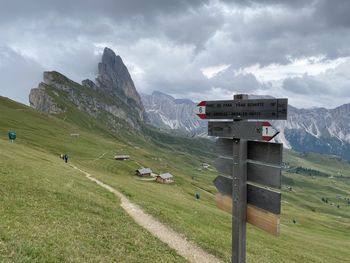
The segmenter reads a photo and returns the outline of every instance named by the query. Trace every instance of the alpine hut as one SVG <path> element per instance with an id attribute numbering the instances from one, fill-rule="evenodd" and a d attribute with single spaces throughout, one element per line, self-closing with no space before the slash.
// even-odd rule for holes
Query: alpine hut
<path id="1" fill-rule="evenodd" d="M 129 160 L 130 158 L 130 156 L 128 155 L 118 155 L 114 156 L 114 159 L 117 160 Z"/>
<path id="2" fill-rule="evenodd" d="M 150 176 L 151 176 L 152 172 L 153 171 L 149 168 L 142 168 L 137 170 L 136 171 L 136 175 L 141 177 Z"/>
<path id="3" fill-rule="evenodd" d="M 160 183 L 171 183 L 175 180 L 173 180 L 173 175 L 169 173 L 162 173 L 164 174 L 160 174 L 156 177 L 156 181 Z"/>

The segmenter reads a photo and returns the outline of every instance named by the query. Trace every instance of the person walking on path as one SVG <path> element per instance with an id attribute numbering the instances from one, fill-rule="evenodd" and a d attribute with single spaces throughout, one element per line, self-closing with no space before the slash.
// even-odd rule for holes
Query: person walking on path
<path id="1" fill-rule="evenodd" d="M 66 154 L 65 153 L 64 158 L 65 163 L 69 162 L 68 161 L 68 155 Z"/>

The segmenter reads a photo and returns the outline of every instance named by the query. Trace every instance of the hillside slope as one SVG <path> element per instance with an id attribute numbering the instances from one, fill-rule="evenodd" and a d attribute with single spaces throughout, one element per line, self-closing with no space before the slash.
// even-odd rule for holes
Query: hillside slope
<path id="1" fill-rule="evenodd" d="M 216 207 L 213 194 L 217 191 L 211 182 L 218 174 L 212 169 L 202 171 L 198 169 L 203 161 L 212 164 L 213 158 L 196 149 L 195 143 L 188 149 L 189 140 L 167 137 L 158 132 L 154 137 L 114 134 L 97 120 L 90 119 L 85 113 L 74 112 L 69 123 L 64 117 L 45 114 L 6 99 L 0 98 L 1 164 L 1 186 L 0 190 L 3 201 L 1 207 L 1 246 L 0 255 L 7 261 L 31 261 L 44 262 L 54 258 L 60 261 L 84 261 L 83 256 L 94 245 L 96 253 L 92 260 L 98 257 L 118 258 L 118 252 L 113 249 L 117 243 L 131 262 L 177 262 L 182 260 L 157 241 L 146 241 L 133 236 L 134 224 L 122 218 L 113 221 L 114 211 L 120 211 L 111 195 L 83 180 L 74 171 L 70 171 L 58 157 L 59 153 L 68 153 L 71 162 L 92 174 L 102 181 L 114 187 L 155 217 L 192 240 L 211 253 L 229 263 L 231 252 L 231 217 Z M 298 170 L 289 169 L 284 172 L 283 182 L 282 224 L 280 237 L 273 237 L 249 225 L 248 230 L 248 262 L 341 262 L 350 256 L 350 237 L 344 233 L 350 229 L 350 209 L 345 198 L 350 198 L 350 163 L 324 156 L 301 155 L 286 151 L 284 160 L 292 168 L 303 167 Z M 151 167 L 155 172 L 171 172 L 175 177 L 175 183 L 169 186 L 140 180 L 133 175 L 139 166 Z M 84 228 L 86 221 L 94 225 L 98 222 L 103 225 L 101 243 L 95 245 L 97 233 L 89 230 L 91 226 Z M 88 200 L 92 200 L 91 208 L 111 204 L 99 212 L 81 214 L 76 207 L 89 208 Z M 60 242 L 73 242 L 75 233 L 82 237 L 76 245 L 80 247 L 74 252 Z M 19 138 L 12 144 L 4 140 L 9 130 L 16 130 Z M 113 160 L 114 154 L 129 154 L 132 160 L 123 162 Z M 67 221 L 71 234 L 63 236 L 56 230 Z M 37 233 L 41 225 L 51 234 L 52 243 Z M 316 176 L 298 172 L 311 169 L 334 177 Z M 116 229 L 116 239 L 109 238 L 106 230 Z M 61 191 L 65 204 L 52 198 L 59 196 Z M 110 248 L 108 254 L 99 249 L 99 245 Z M 20 212 L 27 206 L 27 216 L 25 220 Z M 81 134 L 78 138 L 69 136 L 72 132 Z M 193 197 L 197 191 L 201 196 L 199 201 Z M 154 250 L 161 248 L 162 259 Z M 324 196 L 331 201 L 326 204 L 321 200 Z M 44 188 L 45 195 L 40 194 L 39 187 Z M 102 199 L 98 206 L 93 199 Z M 53 195 L 46 187 L 55 189 Z M 287 186 L 293 186 L 293 191 L 288 191 Z M 44 220 L 50 214 L 50 222 Z M 79 189 L 86 184 L 86 190 Z M 159 136 L 157 144 L 155 138 Z"/>
<path id="2" fill-rule="evenodd" d="M 19 140 L 13 143 L 3 139 L 3 131 L 1 131 L 2 137 L 0 141 L 1 148 L 0 153 L 0 262 L 130 262 L 186 262 L 171 249 L 138 225 L 124 212 L 115 196 L 89 181 L 83 176 L 50 152 L 25 144 L 22 131 L 19 134 Z"/>

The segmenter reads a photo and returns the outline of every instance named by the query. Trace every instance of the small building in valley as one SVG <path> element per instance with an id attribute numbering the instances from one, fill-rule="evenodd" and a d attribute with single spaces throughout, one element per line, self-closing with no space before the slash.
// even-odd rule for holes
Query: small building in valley
<path id="1" fill-rule="evenodd" d="M 169 173 L 162 173 L 164 174 L 160 174 L 156 177 L 156 181 L 160 183 L 170 183 L 174 182 L 173 175 Z"/>
<path id="2" fill-rule="evenodd" d="M 153 171 L 149 168 L 142 168 L 137 170 L 136 171 L 136 175 L 141 177 L 150 176 L 151 176 L 152 172 Z"/>
<path id="3" fill-rule="evenodd" d="M 208 169 L 210 165 L 206 163 L 202 163 L 202 168 L 204 169 Z"/>
<path id="4" fill-rule="evenodd" d="M 117 160 L 129 160 L 130 158 L 130 156 L 128 155 L 118 155 L 114 156 L 114 159 Z"/>

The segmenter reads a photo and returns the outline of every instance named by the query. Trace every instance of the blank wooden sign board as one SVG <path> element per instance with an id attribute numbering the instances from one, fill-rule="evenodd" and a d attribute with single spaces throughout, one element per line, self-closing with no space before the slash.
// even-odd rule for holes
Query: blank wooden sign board
<path id="1" fill-rule="evenodd" d="M 258 208 L 252 205 L 248 204 L 247 207 L 247 222 L 273 235 L 279 235 L 280 231 L 280 214 L 274 214 Z M 215 198 L 217 206 L 224 211 L 232 214 L 232 201 L 232 197 L 227 195 L 223 195 L 221 192 L 217 193 Z"/>
<path id="2" fill-rule="evenodd" d="M 281 195 L 279 192 L 253 185 L 248 182 L 247 187 L 247 222 L 252 224 L 263 230 L 264 230 L 274 235 L 279 235 L 280 223 Z M 214 180 L 214 184 L 219 191 L 216 196 L 216 202 L 218 207 L 223 210 L 227 212 L 232 213 L 232 205 L 233 207 L 231 194 L 232 192 L 232 178 L 224 176 L 219 176 Z"/>
<path id="3" fill-rule="evenodd" d="M 219 208 L 232 214 L 232 263 L 244 263 L 246 256 L 246 222 L 274 235 L 278 235 L 280 230 L 281 198 L 280 190 L 281 186 L 282 144 L 268 142 L 279 133 L 266 119 L 287 120 L 288 99 L 258 99 L 250 100 L 246 94 L 234 95 L 234 100 L 220 101 L 203 101 L 198 104 L 196 110 L 198 117 L 205 119 L 219 119 L 231 121 L 208 122 L 208 135 L 218 137 L 216 144 L 216 149 L 219 156 L 215 161 L 215 166 L 220 174 L 213 182 L 219 192 L 216 196 L 216 203 Z"/>
<path id="4" fill-rule="evenodd" d="M 282 144 L 276 143 L 271 143 L 255 141 L 248 141 L 247 146 L 247 158 L 246 162 L 247 178 L 247 222 L 252 224 L 274 235 L 278 235 L 280 227 L 281 195 L 279 191 L 281 184 Z M 216 200 L 218 207 L 228 212 L 232 213 L 232 192 L 233 158 L 228 156 L 233 156 L 232 146 L 234 139 L 223 139 L 219 138 L 216 143 L 217 152 L 219 153 L 219 158 L 215 161 L 215 165 L 218 171 L 221 175 L 214 180 L 214 184 L 219 192 Z"/>

